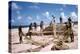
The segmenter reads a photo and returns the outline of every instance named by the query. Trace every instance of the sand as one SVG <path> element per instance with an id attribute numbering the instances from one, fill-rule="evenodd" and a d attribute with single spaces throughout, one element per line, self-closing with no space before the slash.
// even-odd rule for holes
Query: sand
<path id="1" fill-rule="evenodd" d="M 53 40 L 53 38 L 54 40 L 53 35 L 49 35 L 47 36 L 48 35 L 43 36 L 45 35 L 39 36 L 41 35 L 38 36 L 34 35 L 36 36 L 32 36 L 32 39 L 33 41 L 30 40 L 25 38 L 25 36 L 23 36 L 23 42 L 21 45 L 19 42 L 18 29 L 11 29 L 11 43 L 12 45 L 11 46 L 12 50 L 10 50 L 14 53 L 27 52 L 34 52 L 47 51 L 51 51 L 51 47 L 54 45 Z M 69 49 L 77 49 L 78 47 L 78 36 L 77 38 L 78 30 L 77 32 L 78 28 L 77 25 L 75 25 L 73 26 L 74 36 L 75 34 L 74 38 L 74 42 L 70 43 L 64 43 L 69 46 Z M 28 32 L 28 28 L 22 28 L 22 30 L 24 34 Z M 39 26 L 36 31 L 39 32 L 40 30 Z M 34 31 L 35 31 L 35 30 L 34 29 Z"/>

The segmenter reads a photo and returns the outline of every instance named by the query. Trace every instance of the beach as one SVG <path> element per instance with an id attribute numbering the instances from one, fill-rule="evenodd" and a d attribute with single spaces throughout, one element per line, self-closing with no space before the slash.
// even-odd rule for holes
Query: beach
<path id="1" fill-rule="evenodd" d="M 55 45 L 53 41 L 54 40 L 53 35 L 37 35 L 31 36 L 31 39 L 26 38 L 25 36 L 22 36 L 23 40 L 23 43 L 20 44 L 19 41 L 18 29 L 16 27 L 15 29 L 11 29 L 11 47 L 12 51 L 11 49 L 12 53 L 18 53 L 22 52 L 20 53 L 25 52 L 41 52 L 39 51 L 43 52 L 41 51 L 45 52 L 48 51 L 52 51 L 51 48 L 54 44 Z M 78 25 L 75 25 L 71 28 L 73 29 L 74 37 L 74 42 L 68 43 L 64 43 L 69 46 L 69 49 L 77 49 L 78 47 Z M 22 28 L 23 33 L 26 34 L 27 33 L 29 28 L 28 27 L 26 28 Z M 40 30 L 39 26 L 38 25 L 36 32 L 39 32 Z M 46 27 L 45 25 L 44 27 Z M 35 30 L 34 29 L 34 31 L 35 31 Z M 27 37 L 28 37 L 28 36 L 27 35 Z"/>

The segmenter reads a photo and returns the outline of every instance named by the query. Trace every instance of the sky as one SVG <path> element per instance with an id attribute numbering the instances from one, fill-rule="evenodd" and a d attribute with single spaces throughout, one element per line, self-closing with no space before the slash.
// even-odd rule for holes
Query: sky
<path id="1" fill-rule="evenodd" d="M 12 2 L 11 2 L 10 6 L 11 6 L 10 10 L 11 8 L 11 19 L 9 20 L 9 24 L 10 22 L 12 26 L 25 25 L 29 25 L 30 23 L 34 23 L 35 22 L 39 25 L 41 21 L 43 21 L 45 25 L 50 23 L 52 20 L 52 15 L 54 15 L 55 19 L 56 24 L 57 23 L 61 23 L 60 22 L 59 20 L 61 16 L 63 20 L 63 22 L 66 22 L 69 16 L 70 18 L 71 16 L 72 21 L 78 21 L 78 16 L 77 12 L 78 14 L 78 9 L 77 5 L 62 4 L 48 3 L 42 3 L 30 2 L 26 2 L 14 1 Z"/>

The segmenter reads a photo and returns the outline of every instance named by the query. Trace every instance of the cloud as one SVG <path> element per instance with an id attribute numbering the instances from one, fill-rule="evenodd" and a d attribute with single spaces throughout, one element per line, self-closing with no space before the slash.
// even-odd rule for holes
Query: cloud
<path id="1" fill-rule="evenodd" d="M 19 21 L 21 18 L 22 20 L 22 16 L 18 16 Z"/>
<path id="2" fill-rule="evenodd" d="M 61 12 L 61 16 L 62 18 L 66 18 L 65 14 L 63 13 L 65 12 Z"/>
<path id="3" fill-rule="evenodd" d="M 29 8 L 36 9 L 40 9 L 40 7 L 36 5 L 32 6 L 29 6 Z"/>
<path id="4" fill-rule="evenodd" d="M 14 23 L 15 22 L 12 18 L 11 22 Z"/>
<path id="5" fill-rule="evenodd" d="M 48 20 L 52 20 L 52 18 L 50 18 L 50 13 L 51 12 L 47 11 L 46 12 L 42 14 L 42 15 L 48 19 Z"/>
<path id="6" fill-rule="evenodd" d="M 42 16 L 49 17 L 49 12 L 47 11 L 41 15 L 44 15 Z"/>
<path id="7" fill-rule="evenodd" d="M 17 14 L 20 15 L 20 11 L 16 11 Z"/>
<path id="8" fill-rule="evenodd" d="M 77 21 L 78 19 L 77 20 L 78 17 L 76 13 L 75 12 L 71 12 L 70 14 L 71 16 L 73 21 Z"/>
<path id="9" fill-rule="evenodd" d="M 30 16 L 26 17 L 30 20 L 32 20 L 32 17 Z"/>
<path id="10" fill-rule="evenodd" d="M 71 12 L 71 16 L 77 18 L 77 16 L 75 12 Z"/>
<path id="11" fill-rule="evenodd" d="M 46 16 L 49 17 L 49 12 L 47 12 L 49 11 L 45 12 Z"/>
<path id="12" fill-rule="evenodd" d="M 67 16 L 65 16 L 64 12 L 61 12 L 60 14 L 63 20 L 63 22 L 66 22 L 67 20 Z"/>
<path id="13" fill-rule="evenodd" d="M 39 20 L 40 20 L 40 18 L 37 14 L 36 19 Z"/>
<path id="14" fill-rule="evenodd" d="M 63 8 L 60 8 L 60 11 L 63 11 Z"/>
<path id="15" fill-rule="evenodd" d="M 12 3 L 12 9 L 21 9 L 16 3 Z"/>

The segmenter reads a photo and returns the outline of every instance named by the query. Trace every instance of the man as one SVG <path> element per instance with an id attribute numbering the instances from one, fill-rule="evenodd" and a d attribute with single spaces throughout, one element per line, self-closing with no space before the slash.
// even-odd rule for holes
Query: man
<path id="1" fill-rule="evenodd" d="M 31 39 L 32 31 L 31 33 L 32 29 L 32 22 L 29 26 L 29 31 L 28 32 Z"/>
<path id="2" fill-rule="evenodd" d="M 68 42 L 68 36 L 69 38 L 68 31 L 68 23 L 66 21 L 64 31 L 64 41 L 67 42 Z"/>
<path id="3" fill-rule="evenodd" d="M 36 22 L 34 22 L 34 28 L 36 31 L 37 26 Z"/>
<path id="4" fill-rule="evenodd" d="M 43 29 L 43 21 L 41 21 L 40 26 L 41 29 Z"/>
<path id="5" fill-rule="evenodd" d="M 62 23 L 62 17 L 60 17 L 60 23 Z"/>
<path id="6" fill-rule="evenodd" d="M 72 29 L 71 18 L 69 16 L 68 21 L 66 24 L 66 26 L 64 34 L 65 34 L 64 38 L 66 41 L 64 42 L 68 42 L 68 38 L 70 37 L 72 43 L 74 40 L 74 35 Z"/>
<path id="7" fill-rule="evenodd" d="M 19 36 L 19 40 L 21 44 L 22 42 L 22 34 L 23 36 L 22 27 L 20 25 L 18 29 L 19 33 L 18 32 Z"/>
<path id="8" fill-rule="evenodd" d="M 72 43 L 74 40 L 74 36 L 72 28 L 72 21 L 70 17 L 68 19 L 68 27 L 69 33 L 68 33 L 70 37 Z"/>
<path id="9" fill-rule="evenodd" d="M 42 36 L 43 26 L 43 21 L 41 21 L 40 26 L 40 30 Z"/>

